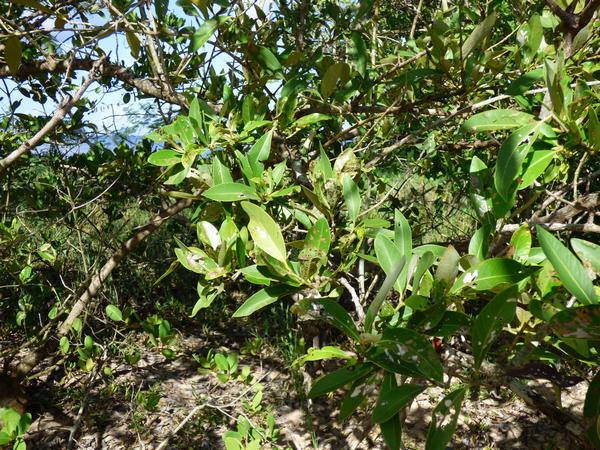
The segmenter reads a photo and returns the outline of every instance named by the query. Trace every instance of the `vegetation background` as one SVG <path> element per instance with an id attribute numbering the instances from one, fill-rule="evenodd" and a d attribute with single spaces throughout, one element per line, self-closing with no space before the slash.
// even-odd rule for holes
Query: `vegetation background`
<path id="1" fill-rule="evenodd" d="M 600 0 L 463 0 L 265 1 L 155 0 L 9 0 L 0 3 L 0 267 L 0 445 L 9 448 L 225 448 L 229 450 L 269 448 L 600 448 L 600 287 L 599 204 L 600 152 Z M 544 432 L 527 434 L 522 427 L 541 413 Z M 508 422 L 500 439 L 494 424 Z"/>

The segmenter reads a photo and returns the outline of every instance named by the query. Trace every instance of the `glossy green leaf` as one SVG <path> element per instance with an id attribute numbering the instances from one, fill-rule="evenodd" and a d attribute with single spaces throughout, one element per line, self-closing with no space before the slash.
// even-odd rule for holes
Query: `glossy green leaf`
<path id="1" fill-rule="evenodd" d="M 269 49 L 265 47 L 260 47 L 256 57 L 259 62 L 266 68 L 274 72 L 281 69 L 281 65 L 278 59 L 273 52 Z"/>
<path id="2" fill-rule="evenodd" d="M 325 375 L 317 380 L 312 386 L 308 394 L 308 398 L 313 398 L 336 390 L 356 380 L 364 377 L 370 374 L 374 368 L 371 364 L 357 364 L 344 367 L 335 371 Z"/>
<path id="3" fill-rule="evenodd" d="M 259 201 L 260 197 L 256 193 L 255 188 L 239 183 L 232 182 L 228 183 L 223 183 L 212 187 L 203 192 L 203 196 L 211 200 L 222 202 L 231 202 L 251 199 Z"/>
<path id="4" fill-rule="evenodd" d="M 361 196 L 358 187 L 350 175 L 344 175 L 342 179 L 343 190 L 343 194 L 345 202 L 346 207 L 348 211 L 348 215 L 351 221 L 355 222 L 360 212 L 361 204 Z"/>
<path id="5" fill-rule="evenodd" d="M 391 328 L 384 331 L 381 339 L 377 344 L 377 346 L 384 349 L 384 353 L 393 361 L 404 361 L 415 366 L 420 373 L 427 378 L 437 381 L 442 382 L 443 376 L 443 368 L 438 355 L 427 339 L 412 330 L 404 328 Z"/>
<path id="6" fill-rule="evenodd" d="M 377 234 L 374 244 L 377 260 L 386 274 L 387 275 L 391 273 L 395 265 L 401 260 L 402 256 L 400 249 L 387 237 L 381 232 Z M 403 290 L 397 278 L 394 282 L 394 287 L 399 293 Z"/>
<path id="7" fill-rule="evenodd" d="M 237 309 L 233 315 L 236 318 L 249 316 L 256 311 L 277 301 L 282 297 L 295 291 L 296 290 L 286 285 L 275 285 L 260 290 L 254 294 L 249 298 Z"/>
<path id="8" fill-rule="evenodd" d="M 472 350 L 475 368 L 479 368 L 491 345 L 498 336 L 503 327 L 511 322 L 515 315 L 518 298 L 518 290 L 514 285 L 494 297 L 481 311 L 474 320 L 471 330 L 471 336 Z"/>
<path id="9" fill-rule="evenodd" d="M 280 261 L 285 263 L 287 259 L 284 238 L 278 225 L 263 209 L 258 206 L 248 202 L 241 202 L 242 207 L 250 218 L 248 229 L 256 245 L 267 254 Z"/>
<path id="10" fill-rule="evenodd" d="M 218 231 L 216 227 L 209 222 L 205 221 L 199 221 L 196 227 L 198 240 L 207 246 L 215 250 L 221 245 L 221 239 Z"/>
<path id="11" fill-rule="evenodd" d="M 552 150 L 538 150 L 529 153 L 525 158 L 523 162 L 523 172 L 520 176 L 518 188 L 519 190 L 524 189 L 532 185 L 536 179 L 542 175 L 558 153 Z"/>
<path id="12" fill-rule="evenodd" d="M 528 259 L 532 244 L 532 239 L 531 232 L 528 225 L 524 224 L 516 231 L 513 234 L 510 241 L 511 250 L 513 253 L 512 258 L 524 264 Z"/>
<path id="13" fill-rule="evenodd" d="M 325 114 L 317 113 L 312 113 L 303 116 L 291 124 L 291 127 L 303 128 L 309 125 L 323 121 L 327 121 L 332 119 L 333 117 L 329 115 Z"/>
<path id="14" fill-rule="evenodd" d="M 471 52 L 476 48 L 481 46 L 486 38 L 491 32 L 495 23 L 497 16 L 496 12 L 494 11 L 481 22 L 472 32 L 469 36 L 464 42 L 462 46 L 461 54 L 463 59 L 466 59 Z"/>
<path id="15" fill-rule="evenodd" d="M 226 21 L 229 17 L 218 16 L 204 22 L 194 33 L 191 38 L 189 50 L 191 52 L 195 52 L 203 46 L 209 39 L 220 24 Z"/>
<path id="16" fill-rule="evenodd" d="M 535 266 L 532 267 L 524 265 L 515 260 L 506 258 L 490 258 L 470 268 L 458 279 L 453 287 L 451 292 L 457 292 L 465 285 L 475 285 L 473 287 L 478 290 L 490 290 L 504 284 L 515 284 L 536 272 L 539 268 Z"/>
<path id="17" fill-rule="evenodd" d="M 574 238 L 570 241 L 573 249 L 582 261 L 587 262 L 593 269 L 596 273 L 600 274 L 600 245 L 595 244 L 581 239 Z"/>
<path id="18" fill-rule="evenodd" d="M 489 238 L 494 228 L 489 224 L 484 224 L 483 226 L 476 230 L 469 242 L 469 246 L 468 251 L 470 255 L 474 255 L 476 257 L 480 260 L 483 260 L 487 256 L 489 243 L 490 239 Z"/>
<path id="19" fill-rule="evenodd" d="M 521 166 L 524 159 L 527 155 L 538 134 L 539 123 L 532 123 L 524 126 L 513 132 L 500 147 L 494 175 L 494 184 L 498 193 L 503 199 L 507 201 L 511 200 L 516 189 L 515 181 L 521 170 Z"/>
<path id="20" fill-rule="evenodd" d="M 317 305 L 321 305 L 323 309 L 321 317 L 324 320 L 337 328 L 348 336 L 355 340 L 359 341 L 359 334 L 354 322 L 348 313 L 336 300 L 330 299 L 322 299 L 314 302 Z"/>
<path id="21" fill-rule="evenodd" d="M 351 352 L 345 351 L 337 347 L 331 346 L 325 346 L 321 348 L 309 348 L 306 355 L 300 357 L 295 360 L 292 365 L 295 366 L 300 366 L 304 365 L 307 361 L 316 361 L 328 359 L 341 359 L 348 360 L 356 358 L 356 354 Z"/>
<path id="22" fill-rule="evenodd" d="M 212 170 L 213 184 L 216 185 L 227 183 L 233 183 L 233 179 L 229 170 L 219 159 L 215 156 L 212 161 Z"/>
<path id="23" fill-rule="evenodd" d="M 425 450 L 442 450 L 446 448 L 456 430 L 458 420 L 461 410 L 466 391 L 466 388 L 459 388 L 444 397 L 433 410 L 430 426 L 428 432 Z"/>
<path id="24" fill-rule="evenodd" d="M 406 287 L 408 271 L 412 260 L 412 231 L 407 219 L 398 208 L 394 212 L 394 244 L 400 251 L 401 255 L 405 257 L 406 261 L 405 266 L 400 275 L 398 281 L 402 294 Z"/>
<path id="25" fill-rule="evenodd" d="M 412 291 L 415 295 L 418 291 L 419 285 L 424 273 L 431 267 L 435 260 L 435 256 L 432 252 L 428 251 L 421 256 L 418 261 L 414 272 L 412 284 Z"/>
<path id="26" fill-rule="evenodd" d="M 536 228 L 541 247 L 557 273 L 559 278 L 562 282 L 567 290 L 577 298 L 582 304 L 593 304 L 599 302 L 591 280 L 581 263 L 560 241 L 542 227 L 538 225 Z"/>
<path id="27" fill-rule="evenodd" d="M 453 246 L 449 245 L 444 252 L 440 259 L 435 275 L 435 279 L 445 283 L 447 285 L 451 285 L 456 277 L 458 271 L 460 256 Z"/>
<path id="28" fill-rule="evenodd" d="M 151 154 L 148 158 L 148 163 L 158 166 L 170 166 L 181 162 L 183 154 L 179 152 L 173 150 L 167 149 L 163 149 L 165 150 L 160 150 Z"/>
<path id="29" fill-rule="evenodd" d="M 107 306 L 105 310 L 107 317 L 108 317 L 112 320 L 118 322 L 123 320 L 123 318 L 121 310 L 116 306 L 111 304 Z"/>
<path id="30" fill-rule="evenodd" d="M 367 333 L 370 333 L 374 322 L 385 299 L 391 290 L 394 284 L 398 279 L 399 276 L 405 265 L 406 260 L 404 256 L 401 256 L 397 261 L 392 264 L 389 270 L 389 273 L 386 273 L 386 277 L 375 297 L 369 306 L 365 318 L 364 328 Z"/>
<path id="31" fill-rule="evenodd" d="M 258 177 L 261 176 L 264 168 L 260 163 L 268 159 L 270 152 L 273 133 L 273 130 L 270 130 L 258 139 L 247 154 L 248 161 L 254 172 L 254 176 Z"/>
<path id="32" fill-rule="evenodd" d="M 534 115 L 511 109 L 495 109 L 475 114 L 463 123 L 462 128 L 465 131 L 478 132 L 504 130 L 521 127 L 535 121 Z"/>
<path id="33" fill-rule="evenodd" d="M 402 426 L 400 419 L 400 414 L 397 412 L 390 416 L 387 420 L 380 423 L 380 428 L 385 442 L 390 450 L 401 450 Z M 384 397 L 389 398 L 390 394 L 398 387 L 397 384 L 395 374 L 386 371 L 381 386 L 380 397 Z"/>
<path id="34" fill-rule="evenodd" d="M 388 420 L 406 406 L 419 394 L 425 390 L 426 386 L 422 385 L 408 384 L 404 384 L 394 388 L 387 392 L 380 394 L 378 401 L 372 413 L 372 422 L 377 423 L 381 423 Z"/>

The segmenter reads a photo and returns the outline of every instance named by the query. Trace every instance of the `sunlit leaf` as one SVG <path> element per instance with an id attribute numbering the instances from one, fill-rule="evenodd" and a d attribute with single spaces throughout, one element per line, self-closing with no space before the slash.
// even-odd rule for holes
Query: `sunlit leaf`
<path id="1" fill-rule="evenodd" d="M 556 238 L 542 227 L 538 225 L 536 228 L 541 247 L 556 271 L 565 288 L 579 300 L 582 304 L 593 304 L 598 302 L 598 297 L 595 292 L 594 287 L 585 269 L 577 258 Z"/>
<path id="2" fill-rule="evenodd" d="M 256 245 L 266 253 L 281 262 L 286 262 L 287 258 L 286 254 L 285 243 L 279 226 L 263 209 L 258 206 L 248 202 L 242 202 L 241 205 L 250 218 L 248 229 Z"/>

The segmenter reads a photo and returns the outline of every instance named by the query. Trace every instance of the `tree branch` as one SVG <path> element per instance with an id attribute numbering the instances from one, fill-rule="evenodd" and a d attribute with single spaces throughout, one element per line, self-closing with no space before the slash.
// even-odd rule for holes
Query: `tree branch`
<path id="1" fill-rule="evenodd" d="M 8 168 L 22 156 L 30 151 L 38 145 L 48 133 L 52 131 L 63 120 L 66 115 L 81 98 L 87 89 L 98 76 L 104 63 L 104 58 L 101 58 L 93 64 L 87 77 L 74 96 L 68 98 L 59 105 L 51 119 L 29 140 L 21 144 L 17 149 L 12 152 L 5 158 L 0 161 L 0 178 Z"/>

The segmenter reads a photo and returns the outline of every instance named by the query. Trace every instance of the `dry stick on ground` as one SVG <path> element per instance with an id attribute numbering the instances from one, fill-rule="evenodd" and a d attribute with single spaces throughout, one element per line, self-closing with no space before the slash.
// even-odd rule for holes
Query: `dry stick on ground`
<path id="1" fill-rule="evenodd" d="M 126 241 L 120 247 L 104 265 L 99 272 L 94 275 L 86 289 L 73 306 L 69 315 L 60 325 L 56 334 L 56 340 L 68 334 L 73 323 L 87 307 L 90 302 L 99 292 L 102 288 L 105 281 L 112 272 L 128 254 L 132 252 L 135 248 L 164 223 L 165 220 L 177 214 L 192 205 L 192 199 L 187 198 L 179 200 L 173 205 L 160 211 L 158 215 L 145 225 L 139 229 L 136 234 Z M 25 377 L 48 353 L 50 349 L 48 345 L 43 345 L 33 350 L 20 361 L 14 372 L 17 377 Z"/>
<path id="2" fill-rule="evenodd" d="M 101 72 L 101 68 L 104 62 L 105 58 L 101 58 L 94 63 L 87 77 L 73 97 L 68 97 L 59 105 L 51 119 L 30 139 L 20 145 L 17 149 L 12 152 L 5 158 L 0 161 L 0 176 L 2 176 L 7 169 L 22 156 L 30 151 L 38 145 L 43 139 L 49 133 L 61 123 L 66 115 L 72 108 L 82 97 L 84 93 Z"/>

